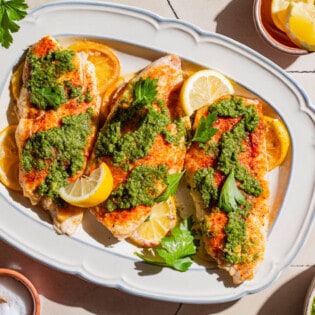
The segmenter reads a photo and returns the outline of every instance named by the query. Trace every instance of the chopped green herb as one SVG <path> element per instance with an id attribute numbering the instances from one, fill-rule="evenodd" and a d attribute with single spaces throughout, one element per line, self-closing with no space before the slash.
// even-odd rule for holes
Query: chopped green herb
<path id="1" fill-rule="evenodd" d="M 165 129 L 166 125 L 170 123 L 170 119 L 164 107 L 163 106 L 161 112 L 157 111 L 150 105 L 148 105 L 148 109 L 146 115 L 140 120 L 136 130 L 133 132 L 122 134 L 122 122 L 110 122 L 98 135 L 96 146 L 96 154 L 97 158 L 105 156 L 112 156 L 112 163 L 115 165 L 121 165 L 124 163 L 132 162 L 149 154 L 151 148 L 155 141 L 157 135 L 161 133 Z"/>
<path id="2" fill-rule="evenodd" d="M 28 174 L 33 168 L 37 171 L 47 169 L 48 175 L 42 183 L 38 187 L 38 191 L 40 195 L 49 197 L 54 199 L 59 197 L 59 189 L 66 184 L 69 177 L 74 175 L 84 167 L 84 151 L 88 137 L 91 131 L 91 122 L 93 111 L 91 107 L 86 113 L 63 117 L 61 127 L 56 127 L 43 131 L 34 134 L 29 138 L 25 144 L 22 155 L 22 166 Z"/>
<path id="3" fill-rule="evenodd" d="M 110 120 L 100 132 L 96 144 L 96 158 L 100 158 L 106 156 L 112 156 L 112 163 L 116 166 L 121 166 L 148 155 L 155 141 L 158 134 L 162 134 L 167 142 L 179 145 L 181 140 L 185 136 L 186 130 L 183 122 L 180 120 L 174 122 L 176 126 L 176 131 L 172 134 L 165 129 L 172 121 L 167 107 L 163 102 L 159 102 L 156 98 L 157 94 L 157 79 L 146 78 L 146 79 L 140 79 L 130 86 L 128 91 L 122 100 L 131 106 L 118 106 Z M 125 133 L 122 131 L 126 123 L 132 124 L 132 131 Z M 154 101 L 158 107 L 151 105 Z"/>
<path id="4" fill-rule="evenodd" d="M 71 99 L 75 99 L 79 102 L 92 102 L 92 97 L 90 93 L 90 89 L 88 89 L 84 92 L 82 86 L 74 86 L 70 81 L 61 79 L 64 74 L 69 72 L 75 70 L 73 59 L 75 55 L 75 52 L 70 50 L 61 50 L 59 51 L 49 51 L 44 57 L 39 57 L 31 53 L 27 57 L 31 69 L 30 72 L 30 78 L 26 84 L 31 96 L 30 99 L 31 103 L 38 108 L 44 110 L 57 109 L 62 104 Z"/>
<path id="5" fill-rule="evenodd" d="M 315 296 L 312 301 L 311 311 L 310 315 L 315 315 Z"/>
<path id="6" fill-rule="evenodd" d="M 194 176 L 195 189 L 199 192 L 206 207 L 211 211 L 217 211 L 220 209 L 226 212 L 228 217 L 228 222 L 224 230 L 226 234 L 225 245 L 223 249 L 224 253 L 224 259 L 229 263 L 240 263 L 247 262 L 257 259 L 257 255 L 249 255 L 248 247 L 254 248 L 248 239 L 246 219 L 249 211 L 252 205 L 247 198 L 247 194 L 258 196 L 262 193 L 263 189 L 259 181 L 252 175 L 247 167 L 240 162 L 239 155 L 244 149 L 244 143 L 249 140 L 248 135 L 255 130 L 259 122 L 259 116 L 254 106 L 245 105 L 243 98 L 232 97 L 231 99 L 226 99 L 216 102 L 209 107 L 209 112 L 221 118 L 241 118 L 235 124 L 231 130 L 224 132 L 217 144 L 214 140 L 209 139 L 204 143 L 199 143 L 199 147 L 205 150 L 205 154 L 211 154 L 216 160 L 215 169 L 208 168 L 200 169 Z M 214 178 L 215 172 L 219 172 L 226 176 L 225 181 L 221 187 L 217 187 Z M 211 238 L 215 232 L 211 226 L 204 225 L 203 230 L 204 235 Z M 206 122 L 204 119 L 200 124 L 201 131 L 206 128 Z M 235 183 L 239 181 L 239 186 Z M 210 122 L 208 127 L 211 128 Z"/>
<path id="7" fill-rule="evenodd" d="M 116 209 L 131 209 L 131 208 L 141 204 L 151 206 L 155 205 L 155 200 L 158 195 L 158 192 L 156 187 L 160 184 L 165 182 L 167 177 L 167 167 L 164 165 L 160 165 L 156 167 L 151 167 L 144 164 L 136 167 L 131 171 L 130 175 L 125 183 L 120 185 L 113 191 L 109 197 L 106 202 L 106 206 L 108 211 L 112 211 Z"/>
<path id="8" fill-rule="evenodd" d="M 23 19 L 27 14 L 27 10 L 28 6 L 24 0 L 9 0 L 11 1 L 0 0 L 0 41 L 1 45 L 5 48 L 9 48 L 9 47 L 13 41 L 13 38 L 11 34 L 16 32 L 20 29 L 19 25 L 14 22 L 19 21 Z"/>
<path id="9" fill-rule="evenodd" d="M 186 219 L 173 229 L 171 236 L 163 238 L 160 245 L 158 247 L 150 249 L 152 255 L 148 256 L 135 252 L 135 255 L 142 259 L 146 262 L 152 264 L 168 267 L 172 268 L 179 271 L 187 271 L 192 263 L 191 256 L 196 253 L 196 248 L 194 242 L 194 238 L 190 229 L 189 226 L 188 220 Z"/>
<path id="10" fill-rule="evenodd" d="M 186 130 L 185 126 L 184 121 L 183 119 L 178 119 L 173 122 L 176 126 L 176 133 L 168 131 L 168 130 L 165 129 L 161 132 L 164 134 L 165 138 L 166 141 L 171 144 L 178 145 L 185 139 L 187 130 Z"/>
<path id="11" fill-rule="evenodd" d="M 194 175 L 193 180 L 196 186 L 195 188 L 201 195 L 204 204 L 206 208 L 211 208 L 209 207 L 215 203 L 216 203 L 218 196 L 218 191 L 214 178 L 214 169 L 210 167 L 208 168 L 202 168 L 197 171 Z"/>
<path id="12" fill-rule="evenodd" d="M 226 211 L 229 219 L 225 228 L 226 238 L 224 253 L 225 260 L 229 263 L 243 263 L 250 260 L 247 254 L 247 249 L 246 249 L 248 242 L 246 241 L 247 229 L 246 219 L 251 205 L 240 192 L 237 187 L 233 170 L 226 179 L 221 191 L 218 204 L 218 207 Z"/>

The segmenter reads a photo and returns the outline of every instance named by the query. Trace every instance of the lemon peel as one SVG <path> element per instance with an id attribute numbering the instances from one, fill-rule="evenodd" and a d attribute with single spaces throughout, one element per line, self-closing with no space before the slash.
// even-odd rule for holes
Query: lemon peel
<path id="1" fill-rule="evenodd" d="M 19 171 L 19 163 L 18 150 L 16 145 L 15 136 L 15 132 L 18 125 L 9 125 L 0 132 L 0 181 L 8 188 L 15 191 L 21 191 L 22 189 L 19 183 L 18 175 Z"/>
<path id="2" fill-rule="evenodd" d="M 267 116 L 264 116 L 265 129 L 266 141 L 266 145 L 268 169 L 269 171 L 282 164 L 288 152 L 290 144 L 290 137 L 288 132 L 284 124 L 281 120 Z"/>

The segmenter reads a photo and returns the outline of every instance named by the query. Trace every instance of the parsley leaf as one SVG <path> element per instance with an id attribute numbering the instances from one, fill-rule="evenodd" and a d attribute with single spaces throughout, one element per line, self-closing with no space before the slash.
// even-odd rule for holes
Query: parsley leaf
<path id="1" fill-rule="evenodd" d="M 245 198 L 240 192 L 237 187 L 234 175 L 234 171 L 232 170 L 225 181 L 220 194 L 218 205 L 218 207 L 223 209 L 228 212 L 234 211 L 237 209 L 239 204 L 245 205 L 247 203 Z"/>
<path id="2" fill-rule="evenodd" d="M 135 84 L 134 91 L 135 99 L 132 105 L 134 106 L 141 105 L 148 105 L 155 101 L 156 101 L 157 93 L 157 85 L 158 79 L 152 79 L 148 77 L 145 79 L 140 78 Z"/>
<path id="3" fill-rule="evenodd" d="M 40 97 L 44 98 L 47 104 L 46 107 L 48 105 L 55 108 L 56 107 L 57 107 L 68 100 L 67 99 L 64 88 L 60 85 L 56 85 L 58 86 L 45 87 L 36 91 Z"/>
<path id="4" fill-rule="evenodd" d="M 212 127 L 217 117 L 217 113 L 215 112 L 211 112 L 213 113 L 208 114 L 207 118 L 204 118 L 204 116 L 201 117 L 200 122 L 197 128 L 193 138 L 192 141 L 194 141 L 204 143 L 210 140 L 210 138 L 219 130 L 217 129 Z"/>
<path id="5" fill-rule="evenodd" d="M 13 21 L 18 21 L 23 19 L 27 14 L 26 10 L 28 7 L 24 0 L 11 0 L 7 1 L 3 0 L 0 0 L 0 42 L 3 47 L 8 48 L 12 44 L 13 40 L 11 33 L 17 32 L 19 30 L 20 26 Z"/>
<path id="6" fill-rule="evenodd" d="M 144 255 L 137 252 L 134 254 L 146 262 L 152 264 L 168 267 L 172 268 L 179 271 L 187 271 L 191 265 L 192 261 L 190 257 L 196 253 L 196 248 L 194 244 L 194 238 L 189 228 L 189 224 L 187 219 L 186 219 L 173 229 L 171 236 L 163 238 L 160 245 L 158 247 L 150 249 L 152 254 L 150 257 Z"/>
<path id="7" fill-rule="evenodd" d="M 161 202 L 165 201 L 176 192 L 180 181 L 184 173 L 184 171 L 182 172 L 173 174 L 169 174 L 166 179 L 167 187 L 167 188 L 163 194 L 159 196 L 156 200 L 157 202 Z"/>

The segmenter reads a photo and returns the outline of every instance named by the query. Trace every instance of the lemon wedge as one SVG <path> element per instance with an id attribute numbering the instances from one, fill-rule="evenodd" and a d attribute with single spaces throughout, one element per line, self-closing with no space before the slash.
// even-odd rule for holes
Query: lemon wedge
<path id="1" fill-rule="evenodd" d="M 300 2 L 304 3 L 313 4 L 315 0 L 272 0 L 271 7 L 271 13 L 272 19 L 277 28 L 284 32 L 286 32 L 286 23 L 288 12 L 289 6 L 291 2 L 295 2 L 296 3 Z"/>
<path id="2" fill-rule="evenodd" d="M 103 163 L 91 173 L 90 176 L 83 176 L 74 182 L 65 187 L 62 187 L 59 191 L 60 197 L 67 202 L 72 205 L 85 208 L 93 207 L 99 204 L 107 199 L 111 192 L 113 188 L 113 177 L 111 172 L 109 168 L 106 163 Z"/>
<path id="3" fill-rule="evenodd" d="M 286 23 L 286 30 L 287 34 L 292 41 L 298 46 L 307 50 L 311 51 L 315 51 L 315 7 L 313 4 L 305 3 L 290 3 L 288 10 L 287 18 Z"/>
<path id="4" fill-rule="evenodd" d="M 16 144 L 15 137 L 16 125 L 9 125 L 0 132 L 0 181 L 8 188 L 17 191 L 22 191 L 21 187 L 19 183 L 18 175 L 19 171 L 19 165 L 18 150 Z"/>
<path id="5" fill-rule="evenodd" d="M 181 103 L 186 115 L 190 116 L 194 111 L 207 104 L 209 104 L 221 96 L 234 94 L 234 88 L 232 84 L 229 79 L 219 72 L 214 70 L 206 69 L 205 70 L 201 70 L 194 73 L 187 79 L 185 81 L 181 89 L 180 95 L 180 99 Z"/>
<path id="6" fill-rule="evenodd" d="M 135 244 L 142 247 L 152 247 L 156 246 L 160 244 L 162 238 L 176 225 L 177 221 L 177 214 L 175 202 L 173 197 L 170 197 L 167 201 L 159 203 L 154 206 L 150 215 L 146 221 L 142 223 L 129 239 Z"/>
<path id="7" fill-rule="evenodd" d="M 290 144 L 290 138 L 287 130 L 284 124 L 281 120 L 273 118 L 268 116 L 264 116 L 265 127 L 266 141 L 267 160 L 268 166 L 269 171 L 282 164 L 287 154 Z"/>

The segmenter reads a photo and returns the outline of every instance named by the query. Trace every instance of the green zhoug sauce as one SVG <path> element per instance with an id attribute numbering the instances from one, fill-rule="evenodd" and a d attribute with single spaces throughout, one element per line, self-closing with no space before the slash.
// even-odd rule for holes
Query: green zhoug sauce
<path id="1" fill-rule="evenodd" d="M 199 169 L 194 176 L 194 182 L 196 186 L 196 191 L 197 189 L 200 193 L 202 197 L 203 202 L 206 208 L 210 208 L 214 201 L 217 201 L 218 197 L 218 189 L 214 181 L 214 169 L 210 167 L 208 168 Z"/>
<path id="2" fill-rule="evenodd" d="M 242 120 L 234 126 L 232 130 L 223 134 L 219 147 L 220 152 L 218 158 L 217 168 L 227 176 L 233 169 L 235 173 L 235 178 L 239 180 L 242 183 L 240 187 L 246 192 L 255 196 L 259 196 L 262 192 L 259 182 L 255 178 L 251 177 L 247 169 L 241 165 L 238 159 L 238 155 L 242 150 L 242 142 L 250 132 L 253 132 L 257 126 L 259 121 L 259 117 L 253 106 L 246 106 L 242 98 L 233 98 L 230 100 L 222 100 L 210 107 L 210 112 L 216 111 L 218 116 L 236 118 L 242 116 Z"/>
<path id="3" fill-rule="evenodd" d="M 170 122 L 170 119 L 165 110 L 163 105 L 161 112 L 154 110 L 152 106 L 148 106 L 147 114 L 139 121 L 137 129 L 134 131 L 123 135 L 122 132 L 123 125 L 121 121 L 110 123 L 105 130 L 102 131 L 99 135 L 96 148 L 97 148 L 97 157 L 106 156 L 112 156 L 112 161 L 114 165 L 120 165 L 124 163 L 132 162 L 147 155 L 155 141 L 156 136 L 164 131 L 166 127 Z"/>
<path id="4" fill-rule="evenodd" d="M 211 152 L 216 152 L 217 162 L 214 167 L 227 176 L 233 171 L 234 176 L 240 183 L 240 187 L 245 193 L 255 196 L 259 196 L 263 190 L 258 180 L 251 176 L 248 169 L 241 164 L 238 158 L 239 154 L 242 150 L 242 141 L 246 138 L 249 133 L 254 131 L 260 119 L 253 106 L 246 106 L 241 98 L 235 98 L 222 100 L 212 105 L 209 109 L 209 113 L 216 112 L 218 117 L 230 117 L 232 118 L 243 117 L 230 131 L 223 134 L 215 150 L 213 147 L 213 143 L 209 140 L 211 147 Z M 226 240 L 224 252 L 226 261 L 230 263 L 241 263 L 248 260 L 246 253 L 246 248 L 248 245 L 246 239 L 246 217 L 251 206 L 247 201 L 243 204 L 237 206 L 235 210 L 227 212 L 229 220 L 225 228 Z M 207 208 L 217 206 L 220 193 L 214 182 L 214 168 L 200 169 L 194 176 L 194 180 L 196 188 L 200 193 L 204 203 Z M 200 144 L 200 147 L 206 149 L 208 145 Z M 258 257 L 253 257 L 250 259 L 255 259 Z"/>
<path id="5" fill-rule="evenodd" d="M 73 60 L 75 53 L 74 51 L 66 50 L 61 50 L 59 51 L 51 51 L 46 55 L 42 57 L 39 57 L 31 53 L 27 58 L 30 65 L 30 79 L 27 81 L 26 86 L 30 92 L 30 102 L 38 108 L 44 110 L 55 109 L 70 99 L 76 98 L 80 102 L 85 101 L 89 103 L 92 99 L 88 90 L 85 95 L 83 95 L 82 86 L 73 86 L 70 81 L 66 80 L 62 81 L 58 80 L 63 74 L 74 70 Z"/>
<path id="6" fill-rule="evenodd" d="M 88 137 L 91 131 L 91 125 L 92 109 L 90 108 L 87 113 L 70 116 L 63 118 L 61 127 L 55 127 L 46 131 L 41 131 L 31 136 L 26 143 L 22 155 L 22 166 L 26 172 L 30 172 L 33 168 L 37 171 L 48 169 L 48 175 L 38 188 L 38 193 L 43 196 L 47 196 L 54 199 L 59 198 L 59 189 L 67 184 L 67 179 L 81 170 L 84 165 L 84 150 L 86 146 Z"/>
<path id="7" fill-rule="evenodd" d="M 164 103 L 156 99 L 157 90 L 156 89 L 157 80 L 146 79 L 146 80 L 141 79 L 128 87 L 130 88 L 125 94 L 121 101 L 121 105 L 117 109 L 110 121 L 99 133 L 96 145 L 96 157 L 111 156 L 113 164 L 117 166 L 125 164 L 128 169 L 128 163 L 147 156 L 155 141 L 157 135 L 162 134 L 169 143 L 179 144 L 180 140 L 184 137 L 186 131 L 183 122 L 180 120 L 174 122 L 177 127 L 177 133 L 171 134 L 166 130 L 166 126 L 171 123 L 169 113 Z M 133 131 L 123 134 L 122 130 L 126 124 L 132 123 L 135 127 Z M 151 105 L 152 101 L 159 106 L 159 111 Z M 124 106 L 124 103 L 130 103 L 130 106 Z"/>
<path id="8" fill-rule="evenodd" d="M 315 298 L 314 296 L 312 303 L 311 311 L 310 315 L 315 315 Z"/>
<path id="9" fill-rule="evenodd" d="M 96 160 L 105 156 L 111 156 L 113 165 L 121 167 L 125 170 L 129 170 L 130 164 L 135 161 L 148 155 L 156 139 L 159 134 L 163 135 L 166 141 L 175 145 L 179 145 L 180 141 L 185 135 L 186 130 L 182 121 L 180 120 L 174 122 L 177 128 L 176 132 L 171 134 L 167 130 L 167 126 L 172 122 L 167 108 L 163 102 L 157 99 L 157 85 L 158 79 L 141 79 L 130 85 L 121 98 L 120 103 L 110 120 L 99 133 L 96 145 Z M 156 167 L 139 166 L 132 170 L 126 184 L 120 185 L 110 196 L 107 202 L 107 207 L 110 212 L 116 209 L 129 209 L 140 204 L 152 206 L 156 197 L 156 193 L 150 189 L 161 180 L 165 182 L 167 173 L 166 165 L 161 165 Z M 127 125 L 129 132 L 122 132 Z M 152 102 L 156 105 L 152 107 Z"/>
<path id="10" fill-rule="evenodd" d="M 117 189 L 112 192 L 109 198 L 106 202 L 107 209 L 110 211 L 117 209 L 129 209 L 136 206 L 141 204 L 151 206 L 155 204 L 155 200 L 158 196 L 159 191 L 156 188 L 157 185 L 166 182 L 168 168 L 164 165 L 160 165 L 156 167 L 150 167 L 145 165 L 141 165 L 134 168 L 131 172 L 129 177 L 126 182 L 126 183 L 119 185 Z"/>

